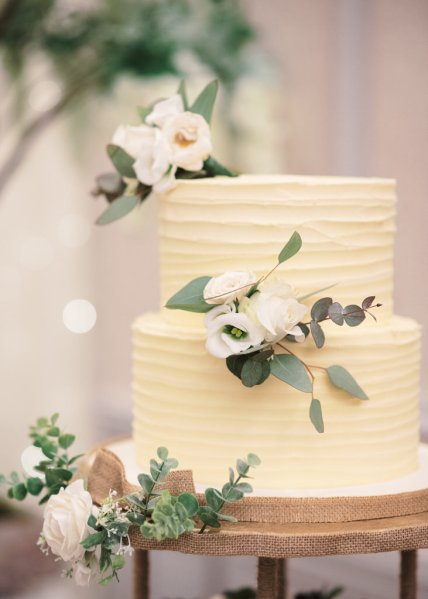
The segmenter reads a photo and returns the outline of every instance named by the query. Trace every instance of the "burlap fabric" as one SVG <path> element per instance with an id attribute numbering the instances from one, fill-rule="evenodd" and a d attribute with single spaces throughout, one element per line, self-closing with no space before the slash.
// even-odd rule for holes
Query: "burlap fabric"
<path id="1" fill-rule="evenodd" d="M 407 516 L 428 512 L 428 489 L 420 491 L 378 496 L 361 497 L 310 498 L 246 497 L 237 503 L 227 506 L 227 512 L 235 516 L 240 522 L 271 523 L 281 524 L 296 523 L 348 522 Z M 89 473 L 89 489 L 95 502 L 101 502 L 108 494 L 110 489 L 114 489 L 122 496 L 137 489 L 127 481 L 124 465 L 114 453 L 104 448 L 98 451 L 93 465 Z M 194 485 L 191 471 L 173 471 L 169 476 L 165 485 L 174 495 L 185 491 L 194 492 Z M 202 494 L 198 499 L 203 500 Z"/>

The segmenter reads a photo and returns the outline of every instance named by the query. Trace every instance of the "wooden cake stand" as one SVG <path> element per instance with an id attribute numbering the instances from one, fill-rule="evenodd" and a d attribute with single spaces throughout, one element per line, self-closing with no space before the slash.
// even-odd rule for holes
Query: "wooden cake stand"
<path id="1" fill-rule="evenodd" d="M 394 493 L 389 490 L 385 495 L 357 496 L 341 496 L 324 498 L 310 497 L 252 497 L 236 503 L 229 511 L 238 517 L 238 523 L 224 523 L 220 531 L 209 531 L 200 536 L 197 532 L 181 536 L 178 540 L 155 541 L 144 539 L 136 527 L 131 533 L 131 541 L 135 551 L 134 599 L 149 599 L 149 551 L 175 551 L 188 554 L 214 556 L 258 556 L 258 576 L 257 599 L 286 599 L 286 558 L 362 554 L 401 551 L 401 568 L 399 580 L 400 599 L 417 599 L 417 549 L 428 548 L 428 483 L 426 488 L 413 488 L 409 491 Z M 89 467 L 88 478 L 89 489 L 95 502 L 100 503 L 114 488 L 121 496 L 135 490 L 135 464 L 129 464 L 131 440 L 118 443 L 107 444 L 96 452 Z M 179 471 L 168 476 L 166 487 L 173 493 L 195 490 L 190 471 Z"/>

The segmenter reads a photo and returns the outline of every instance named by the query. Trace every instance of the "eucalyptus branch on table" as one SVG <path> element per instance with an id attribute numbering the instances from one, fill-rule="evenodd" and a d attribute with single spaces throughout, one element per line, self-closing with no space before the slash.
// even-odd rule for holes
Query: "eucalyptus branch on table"
<path id="1" fill-rule="evenodd" d="M 298 232 L 294 232 L 279 253 L 276 265 L 265 276 L 257 277 L 254 273 L 245 271 L 228 272 L 216 277 L 203 276 L 193 280 L 168 300 L 165 308 L 203 313 L 207 332 L 206 348 L 214 357 L 225 358 L 227 367 L 247 388 L 262 384 L 272 375 L 294 388 L 310 395 L 309 416 L 314 427 L 320 433 L 324 432 L 324 424 L 320 400 L 314 395 L 315 371 L 323 371 L 333 386 L 358 399 L 367 400 L 367 395 L 346 368 L 340 365 L 323 366 L 308 364 L 298 355 L 297 346 L 311 336 L 317 348 L 321 349 L 325 343 L 325 335 L 321 323 L 329 320 L 337 326 L 355 327 L 361 324 L 368 314 L 376 320 L 370 309 L 381 307 L 373 295 L 364 299 L 360 305 L 351 304 L 344 307 L 330 297 L 323 297 L 313 304 L 310 311 L 311 319 L 305 323 L 303 319 L 309 308 L 302 302 L 313 295 L 317 295 L 327 288 L 318 290 L 301 298 L 296 298 L 291 286 L 282 281 L 271 281 L 267 280 L 280 265 L 298 253 L 302 246 L 302 240 Z M 289 346 L 296 342 L 296 352 Z"/>
<path id="2" fill-rule="evenodd" d="M 75 436 L 63 432 L 58 426 L 58 413 L 49 418 L 39 418 L 36 425 L 30 428 L 31 445 L 22 453 L 23 476 L 14 471 L 9 477 L 0 475 L 0 484 L 8 486 L 8 497 L 21 501 L 29 494 L 38 496 L 45 487 L 47 492 L 39 503 L 46 503 L 43 527 L 38 543 L 45 553 L 51 552 L 66 563 L 65 576 L 74 578 L 78 585 L 87 585 L 95 577 L 104 586 L 113 579 L 118 579 L 118 572 L 124 567 L 126 554 L 132 554 L 130 528 L 137 525 L 144 538 L 160 541 L 177 538 L 198 528 L 201 535 L 207 527 L 220 528 L 222 521 L 236 522 L 235 518 L 223 512 L 225 505 L 239 500 L 246 494 L 252 492 L 252 487 L 241 479 L 249 478 L 249 471 L 260 464 L 260 459 L 254 454 L 249 453 L 245 460 L 238 459 L 236 463 L 236 475 L 233 469 L 229 468 L 229 479 L 221 489 L 207 488 L 201 505 L 196 495 L 187 492 L 174 496 L 167 490 L 160 490 L 158 485 L 164 482 L 171 470 L 178 467 L 178 461 L 170 456 L 166 447 L 157 448 L 157 458 L 150 460 L 150 473 L 141 473 L 138 477 L 140 489 L 121 498 L 113 489 L 99 507 L 94 505 L 82 479 L 73 479 L 76 473 L 76 461 L 80 456 L 69 457 L 68 450 L 75 440 Z"/>

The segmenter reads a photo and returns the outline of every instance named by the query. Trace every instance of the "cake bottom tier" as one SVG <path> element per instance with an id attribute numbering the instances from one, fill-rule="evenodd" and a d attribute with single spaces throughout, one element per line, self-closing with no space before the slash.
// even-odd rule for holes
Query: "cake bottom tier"
<path id="1" fill-rule="evenodd" d="M 301 345 L 293 344 L 292 348 L 305 362 L 325 367 L 338 363 L 350 371 L 369 396 L 369 400 L 361 401 L 333 387 L 322 370 L 316 370 L 315 391 L 323 409 L 325 433 L 317 433 L 309 419 L 310 395 L 297 391 L 272 376 L 260 386 L 247 388 L 228 371 L 224 360 L 213 357 L 206 352 L 204 330 L 167 323 L 161 314 L 147 314 L 137 320 L 134 326 L 134 437 L 138 463 L 144 468 L 161 445 L 168 447 L 172 456 L 178 458 L 181 469 L 192 469 L 196 483 L 212 486 L 222 485 L 228 479 L 228 467 L 234 465 L 236 459 L 252 452 L 260 456 L 263 464 L 257 469 L 253 486 L 257 489 L 277 490 L 348 486 L 392 480 L 413 472 L 418 468 L 420 331 L 417 323 L 410 319 L 395 317 L 386 325 L 353 329 L 325 326 L 327 341 L 323 350 L 317 350 L 310 340 Z"/>

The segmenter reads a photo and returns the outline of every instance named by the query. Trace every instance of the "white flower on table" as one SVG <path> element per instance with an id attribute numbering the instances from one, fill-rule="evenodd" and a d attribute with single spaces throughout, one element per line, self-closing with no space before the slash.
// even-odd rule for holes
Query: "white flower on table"
<path id="1" fill-rule="evenodd" d="M 303 342 L 305 337 L 301 329 L 298 325 L 307 312 L 308 308 L 294 297 L 292 289 L 289 285 L 272 281 L 260 286 L 260 290 L 255 293 L 249 298 L 244 298 L 239 307 L 239 311 L 246 315 L 252 320 L 260 324 L 265 329 L 265 341 L 269 343 L 274 343 L 279 341 L 289 334 L 295 336 L 297 342 Z"/>
<path id="2" fill-rule="evenodd" d="M 243 298 L 249 291 L 252 285 L 257 282 L 257 277 L 254 272 L 240 271 L 227 272 L 219 276 L 211 278 L 204 289 L 203 296 L 205 301 L 209 304 L 225 304 Z"/>
<path id="3" fill-rule="evenodd" d="M 91 495 L 85 490 L 83 480 L 79 479 L 59 491 L 59 493 L 50 497 L 45 507 L 42 534 L 45 541 L 53 553 L 68 563 L 82 560 L 85 551 L 80 542 L 93 532 L 87 524 L 88 519 L 92 512 L 93 507 Z"/>
<path id="4" fill-rule="evenodd" d="M 206 345 L 207 351 L 216 357 L 223 358 L 246 351 L 250 348 L 259 346 L 264 341 L 264 329 L 256 323 L 248 318 L 247 314 L 236 312 L 235 305 L 220 305 L 209 311 L 205 316 L 205 325 L 207 329 L 207 338 Z"/>

